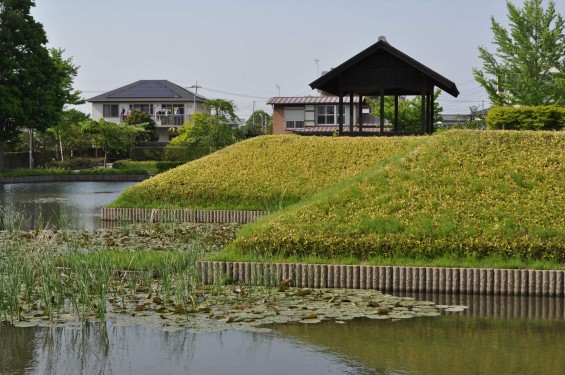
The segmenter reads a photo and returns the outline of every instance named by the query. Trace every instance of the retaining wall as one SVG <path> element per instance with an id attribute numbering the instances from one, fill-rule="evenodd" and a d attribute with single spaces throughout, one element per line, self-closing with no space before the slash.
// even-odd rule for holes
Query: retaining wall
<path id="1" fill-rule="evenodd" d="M 23 183 L 50 182 L 80 182 L 85 181 L 92 182 L 90 181 L 103 182 L 119 182 L 142 181 L 152 176 L 146 175 L 80 175 L 56 175 L 34 176 L 0 177 L 0 184 Z"/>
<path id="2" fill-rule="evenodd" d="M 222 210 L 202 210 L 180 209 L 122 208 L 102 208 L 101 213 L 101 219 L 104 221 L 123 221 L 146 222 L 172 222 L 170 221 L 183 222 L 214 223 L 237 223 L 244 224 L 255 221 L 260 217 L 269 213 L 262 211 L 244 211 Z"/>
<path id="3" fill-rule="evenodd" d="M 264 285 L 276 285 L 282 280 L 291 280 L 293 286 L 301 287 L 324 288 L 373 289 L 385 292 L 453 293 L 499 295 L 565 297 L 565 270 L 529 270 L 417 267 L 348 265 L 324 265 L 288 263 L 211 262 L 202 261 L 198 264 L 200 275 L 204 284 L 213 284 L 226 278 L 236 283 Z"/>

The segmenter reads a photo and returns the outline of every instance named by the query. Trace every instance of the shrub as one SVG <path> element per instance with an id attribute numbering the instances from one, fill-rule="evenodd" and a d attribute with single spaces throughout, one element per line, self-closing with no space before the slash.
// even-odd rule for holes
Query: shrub
<path id="1" fill-rule="evenodd" d="M 165 151 L 165 147 L 133 147 L 130 152 L 130 156 L 131 160 L 136 161 L 158 161 L 163 160 Z"/>
<path id="2" fill-rule="evenodd" d="M 565 132 L 471 131 L 454 130 L 430 137 L 419 147 L 400 156 L 386 159 L 360 174 L 272 215 L 245 226 L 237 234 L 234 245 L 240 252 L 251 254 L 292 256 L 353 257 L 365 260 L 378 256 L 398 256 L 414 258 L 432 258 L 447 255 L 480 258 L 493 255 L 565 262 L 565 218 L 562 211 L 565 206 Z"/>
<path id="3" fill-rule="evenodd" d="M 52 161 L 47 165 L 51 168 L 58 168 L 68 170 L 75 170 L 88 169 L 93 168 L 101 164 L 103 159 L 76 158 L 66 159 L 63 161 Z"/>
<path id="4" fill-rule="evenodd" d="M 113 162 L 112 169 L 125 170 L 142 170 L 148 172 L 155 173 L 158 171 L 157 164 L 159 162 L 153 161 L 141 161 L 124 160 L 120 160 Z"/>
<path id="5" fill-rule="evenodd" d="M 156 207 L 232 209 L 242 209 L 273 210 L 298 201 L 318 191 L 363 171 L 378 161 L 417 145 L 424 138 L 402 137 L 367 137 L 363 138 L 345 137 L 303 137 L 295 135 L 276 135 L 256 137 L 233 145 L 164 173 L 124 191 L 117 202 L 113 203 L 114 207 Z"/>
<path id="6" fill-rule="evenodd" d="M 158 173 L 164 172 L 168 170 L 184 164 L 186 163 L 183 161 L 161 161 L 156 163 L 156 168 Z"/>
<path id="7" fill-rule="evenodd" d="M 488 113 L 486 117 L 486 122 L 489 129 L 498 130 L 565 130 L 565 108 L 554 106 L 545 106 L 527 107 L 523 107 L 493 107 Z"/>

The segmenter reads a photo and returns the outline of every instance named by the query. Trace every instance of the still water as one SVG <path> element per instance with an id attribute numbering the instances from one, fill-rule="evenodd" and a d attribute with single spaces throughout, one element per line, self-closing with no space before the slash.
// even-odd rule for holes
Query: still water
<path id="1" fill-rule="evenodd" d="M 0 205 L 5 213 L 4 225 L 21 224 L 22 229 L 31 229 L 48 226 L 91 230 L 100 228 L 101 224 L 100 215 L 100 209 L 117 198 L 122 191 L 136 182 L 55 182 L 47 183 L 38 183 L 0 184 Z"/>
<path id="2" fill-rule="evenodd" d="M 211 333 L 196 333 L 185 331 L 169 332 L 162 328 L 139 325 L 124 325 L 110 320 L 105 323 L 87 323 L 77 326 L 60 326 L 49 328 L 17 328 L 0 322 L 0 374 L 246 374 L 310 374 L 565 374 L 565 302 L 563 298 L 479 296 L 467 295 L 429 295 L 413 295 L 417 299 L 449 304 L 464 304 L 470 307 L 463 313 L 437 317 L 382 321 L 361 319 L 340 324 L 336 323 L 275 325 L 271 333 L 255 333 L 233 330 Z M 121 191 L 134 183 L 102 182 L 0 184 L 0 204 L 11 216 L 20 211 L 25 219 L 22 226 L 28 229 L 47 224 L 57 226 L 61 225 L 90 230 L 100 228 L 100 208 L 114 200 Z"/>
<path id="3" fill-rule="evenodd" d="M 101 323 L 90 323 L 77 327 L 33 328 L 16 328 L 5 325 L 0 328 L 0 374 L 206 374 L 310 374 L 559 374 L 565 374 L 565 320 L 482 318 L 464 316 L 441 316 L 393 321 L 386 321 L 362 319 L 340 324 L 329 322 L 317 324 L 290 324 L 274 326 L 272 333 L 255 333 L 233 330 L 211 333 L 194 333 L 186 331 L 167 332 L 159 328 L 136 325 L 121 326 L 113 322 Z"/>

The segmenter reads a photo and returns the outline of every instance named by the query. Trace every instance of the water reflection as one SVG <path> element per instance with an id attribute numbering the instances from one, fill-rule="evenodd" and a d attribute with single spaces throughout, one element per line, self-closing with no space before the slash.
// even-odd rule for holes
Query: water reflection
<path id="1" fill-rule="evenodd" d="M 478 318 L 462 316 L 441 316 L 441 317 L 391 321 L 359 320 L 343 325 L 327 322 L 317 325 L 281 325 L 276 327 L 277 331 L 301 340 L 307 344 L 330 347 L 332 352 L 343 355 L 360 362 L 376 374 L 497 374 L 565 374 L 565 321 L 550 321 L 491 318 Z"/>
<path id="2" fill-rule="evenodd" d="M 237 331 L 228 331 L 216 333 L 192 333 L 185 331 L 165 332 L 158 328 L 148 328 L 136 325 L 122 326 L 107 321 L 106 326 L 99 324 L 87 324 L 82 328 L 63 327 L 53 328 L 16 328 L 5 326 L 0 329 L 0 372 L 14 374 L 203 374 L 313 374 L 370 374 L 368 370 L 358 363 L 342 357 L 322 351 L 319 347 L 275 333 L 253 333 Z"/>
<path id="3" fill-rule="evenodd" d="M 412 297 L 418 300 L 432 301 L 441 305 L 464 305 L 469 307 L 465 311 L 453 314 L 481 317 L 531 318 L 542 319 L 565 319 L 565 298 L 542 296 L 523 296 L 519 295 L 513 296 L 468 294 L 435 293 L 415 292 L 407 292 L 403 293 L 392 293 L 397 296 L 405 296 Z"/>
<path id="4" fill-rule="evenodd" d="M 49 226 L 93 230 L 101 227 L 100 212 L 101 208 L 115 200 L 124 189 L 134 184 L 136 182 L 45 182 L 41 183 L 0 184 L 0 207 L 3 207 L 4 214 L 2 223 L 4 227 L 20 225 L 22 229 L 27 230 Z"/>

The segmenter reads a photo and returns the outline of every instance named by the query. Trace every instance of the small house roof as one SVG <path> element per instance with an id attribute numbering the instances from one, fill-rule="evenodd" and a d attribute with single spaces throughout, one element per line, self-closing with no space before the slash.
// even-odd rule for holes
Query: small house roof
<path id="1" fill-rule="evenodd" d="M 414 86 L 414 82 L 425 81 L 427 85 L 432 84 L 455 97 L 459 96 L 459 91 L 453 82 L 397 49 L 389 44 L 383 36 L 376 43 L 310 83 L 311 89 L 318 89 L 335 95 L 339 95 L 340 78 L 345 78 L 342 82 L 344 92 L 353 92 L 364 95 L 378 95 L 380 89 L 384 89 L 386 95 L 394 94 L 405 95 L 419 94 L 419 87 Z"/>
<path id="2" fill-rule="evenodd" d="M 194 101 L 196 96 L 196 101 L 202 102 L 207 99 L 202 96 L 198 95 L 167 80 L 140 80 L 130 84 L 91 98 L 86 101 L 91 102 L 112 102 L 135 101 L 152 101 L 156 100 L 169 101 Z"/>
<path id="3" fill-rule="evenodd" d="M 271 97 L 267 102 L 267 104 L 278 105 L 286 105 L 321 104 L 334 104 L 339 103 L 339 97 L 335 96 L 298 96 L 296 97 Z M 344 103 L 349 103 L 349 97 L 344 97 L 343 99 Z M 353 102 L 358 103 L 359 99 L 358 97 L 354 97 Z"/>

